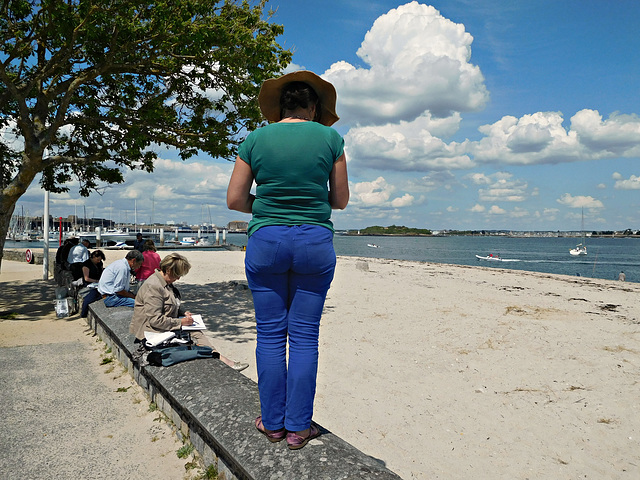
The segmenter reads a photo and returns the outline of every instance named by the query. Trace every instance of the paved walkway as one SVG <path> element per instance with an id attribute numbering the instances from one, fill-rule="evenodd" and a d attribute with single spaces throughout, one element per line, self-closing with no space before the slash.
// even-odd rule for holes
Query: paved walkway
<path id="1" fill-rule="evenodd" d="M 0 478 L 6 480 L 79 478 L 106 479 L 122 478 L 147 480 L 151 478 L 175 479 L 194 478 L 198 471 L 185 471 L 185 464 L 192 459 L 178 459 L 176 452 L 182 446 L 161 414 L 150 411 L 148 399 L 117 362 L 101 364 L 109 355 L 103 344 L 95 338 L 83 319 L 55 319 L 52 301 L 39 297 L 45 292 L 52 292 L 53 288 L 40 281 L 11 281 L 4 273 L 1 278 L 0 318 L 0 402 L 3 418 L 0 424 Z M 38 307 L 28 308 L 32 301 Z"/>

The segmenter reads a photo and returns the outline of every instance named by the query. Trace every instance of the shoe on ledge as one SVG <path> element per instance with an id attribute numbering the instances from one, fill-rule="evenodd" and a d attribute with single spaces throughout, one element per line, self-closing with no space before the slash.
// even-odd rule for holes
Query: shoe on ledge
<path id="1" fill-rule="evenodd" d="M 321 435 L 320 429 L 316 425 L 312 423 L 309 429 L 309 433 L 307 436 L 303 437 L 294 432 L 288 432 L 286 436 L 286 441 L 290 450 L 295 450 L 303 448 L 309 441 Z"/>
<path id="2" fill-rule="evenodd" d="M 240 372 L 246 369 L 249 365 L 248 363 L 238 362 L 234 362 L 234 364 L 230 367 L 233 369 L 238 372 Z"/>

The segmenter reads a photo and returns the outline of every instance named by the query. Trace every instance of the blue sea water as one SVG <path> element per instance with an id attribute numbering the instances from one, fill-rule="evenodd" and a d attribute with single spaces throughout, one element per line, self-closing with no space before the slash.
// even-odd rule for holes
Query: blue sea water
<path id="1" fill-rule="evenodd" d="M 640 239 L 630 238 L 587 238 L 588 255 L 577 257 L 570 256 L 569 251 L 580 240 L 576 238 L 478 236 L 417 237 L 357 236 L 335 235 L 334 240 L 336 255 L 406 260 L 518 270 L 616 280 L 620 272 L 624 271 L 628 282 L 640 282 Z M 42 244 L 38 242 L 6 242 L 5 248 L 41 248 Z M 227 243 L 241 246 L 246 245 L 247 238 L 246 234 L 227 234 Z M 489 262 L 476 259 L 475 255 L 483 255 L 496 254 L 509 261 Z M 371 248 L 367 244 L 375 244 L 380 248 Z"/>
<path id="2" fill-rule="evenodd" d="M 518 270 L 616 280 L 620 272 L 624 270 L 627 281 L 640 282 L 640 239 L 630 238 L 587 238 L 588 255 L 576 257 L 570 255 L 569 250 L 574 248 L 579 239 L 575 238 L 540 237 L 465 236 L 423 237 L 359 236 L 335 235 L 334 240 L 335 251 L 339 255 L 418 261 Z M 491 262 L 477 260 L 475 254 L 483 256 L 490 254 L 499 254 L 502 258 L 511 261 Z M 228 242 L 240 245 L 246 244 L 246 235 L 229 235 Z M 367 244 L 375 244 L 379 248 L 371 248 Z"/>

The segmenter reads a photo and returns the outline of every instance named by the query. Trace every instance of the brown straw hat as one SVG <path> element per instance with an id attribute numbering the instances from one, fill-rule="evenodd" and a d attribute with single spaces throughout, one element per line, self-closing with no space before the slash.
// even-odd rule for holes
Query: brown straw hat
<path id="1" fill-rule="evenodd" d="M 277 78 L 266 80 L 262 85 L 258 99 L 261 111 L 266 119 L 271 122 L 276 122 L 281 121 L 280 98 L 283 87 L 287 84 L 295 81 L 304 82 L 311 86 L 315 91 L 319 98 L 321 109 L 321 114 L 318 122 L 329 127 L 340 119 L 335 112 L 335 107 L 337 95 L 335 89 L 332 84 L 326 81 L 311 71 L 296 71 Z"/>

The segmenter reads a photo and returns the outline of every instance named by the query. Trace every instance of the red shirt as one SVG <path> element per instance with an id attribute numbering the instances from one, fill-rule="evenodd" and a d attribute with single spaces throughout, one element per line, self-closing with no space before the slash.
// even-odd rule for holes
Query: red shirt
<path id="1" fill-rule="evenodd" d="M 161 259 L 158 253 L 150 250 L 148 250 L 143 252 L 144 260 L 141 267 L 136 271 L 136 278 L 139 280 L 145 280 L 154 273 L 156 269 L 158 269 L 160 265 Z"/>

